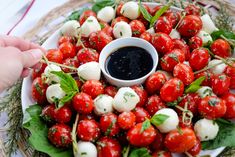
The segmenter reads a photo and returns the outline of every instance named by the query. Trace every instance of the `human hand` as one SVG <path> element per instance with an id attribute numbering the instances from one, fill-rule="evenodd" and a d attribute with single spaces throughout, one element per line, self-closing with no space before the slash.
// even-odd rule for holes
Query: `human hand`
<path id="1" fill-rule="evenodd" d="M 4 89 L 8 88 L 14 84 L 20 77 L 24 77 L 28 76 L 29 73 L 31 68 L 37 68 L 39 62 L 42 58 L 43 53 L 45 50 L 38 45 L 22 39 L 17 37 L 4 36 L 0 36 L 0 91 L 1 93 Z"/>

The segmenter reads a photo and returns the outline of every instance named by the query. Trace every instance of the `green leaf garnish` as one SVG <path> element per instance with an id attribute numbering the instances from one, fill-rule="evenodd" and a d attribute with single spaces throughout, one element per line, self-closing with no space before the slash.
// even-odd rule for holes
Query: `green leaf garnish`
<path id="1" fill-rule="evenodd" d="M 204 76 L 201 77 L 197 79 L 193 82 L 186 88 L 185 93 L 195 93 L 199 88 L 200 90 L 201 86 L 202 82 L 207 78 Z"/>
<path id="2" fill-rule="evenodd" d="M 142 4 L 141 1 L 142 0 L 139 0 L 139 8 L 141 13 L 145 19 L 149 22 L 151 21 L 152 17 L 151 13 L 150 15 L 149 13 Z"/>
<path id="3" fill-rule="evenodd" d="M 212 39 L 215 40 L 219 38 L 225 39 L 225 40 L 229 42 L 229 44 L 233 46 L 234 48 L 235 46 L 235 34 L 233 32 L 229 31 L 221 30 L 220 30 L 213 32 L 211 35 Z"/>
<path id="4" fill-rule="evenodd" d="M 130 154 L 129 157 L 152 157 L 148 151 L 148 149 L 143 147 L 144 148 L 141 148 L 133 149 Z"/>
<path id="5" fill-rule="evenodd" d="M 142 126 L 140 132 L 141 134 L 143 132 L 151 126 L 151 123 L 149 119 L 145 120 L 142 124 Z"/>
<path id="6" fill-rule="evenodd" d="M 170 116 L 163 114 L 156 114 L 158 115 L 154 115 L 151 119 L 151 123 L 156 126 L 158 126 L 164 123 L 166 119 L 167 120 L 169 117 Z"/>
<path id="7" fill-rule="evenodd" d="M 115 0 L 96 0 L 95 4 L 92 6 L 92 10 L 97 13 L 98 11 L 107 6 L 114 6 L 115 4 Z"/>
<path id="8" fill-rule="evenodd" d="M 69 14 L 69 17 L 66 18 L 65 23 L 66 21 L 75 20 L 79 20 L 80 17 L 84 11 L 89 10 L 89 8 L 85 7 L 87 8 L 83 8 L 77 11 L 72 12 L 70 16 Z"/>

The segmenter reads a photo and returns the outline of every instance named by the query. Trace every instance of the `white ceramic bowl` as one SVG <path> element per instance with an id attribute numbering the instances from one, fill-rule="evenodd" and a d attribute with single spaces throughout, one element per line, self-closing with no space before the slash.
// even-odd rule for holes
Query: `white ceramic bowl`
<path id="1" fill-rule="evenodd" d="M 104 76 L 110 84 L 120 87 L 124 87 L 141 84 L 146 80 L 148 76 L 155 72 L 155 71 L 157 67 L 159 58 L 156 50 L 150 43 L 142 39 L 133 37 L 129 37 L 131 38 L 122 38 L 114 40 L 104 47 L 100 54 L 99 60 L 99 64 L 102 72 Z M 153 60 L 153 66 L 150 72 L 144 76 L 140 78 L 132 80 L 123 80 L 112 77 L 111 75 L 106 72 L 105 65 L 106 60 L 110 54 L 114 52 L 116 50 L 123 47 L 127 47 L 128 46 L 134 46 L 142 48 L 146 50 L 151 56 Z"/>

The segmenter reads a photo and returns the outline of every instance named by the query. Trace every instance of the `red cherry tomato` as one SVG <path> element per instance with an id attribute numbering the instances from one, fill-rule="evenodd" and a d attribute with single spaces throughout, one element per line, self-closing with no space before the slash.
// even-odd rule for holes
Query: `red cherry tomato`
<path id="1" fill-rule="evenodd" d="M 112 37 L 107 34 L 103 31 L 97 31 L 99 32 L 95 32 L 90 35 L 89 40 L 90 46 L 100 52 L 105 46 L 113 40 Z"/>
<path id="2" fill-rule="evenodd" d="M 158 131 L 156 130 L 157 133 L 155 139 L 151 144 L 150 147 L 152 151 L 162 150 L 164 146 L 164 142 L 163 144 L 164 140 L 164 138 L 163 134 L 162 134 Z"/>
<path id="3" fill-rule="evenodd" d="M 185 37 L 191 37 L 196 35 L 202 28 L 202 22 L 199 16 L 192 15 L 188 15 L 183 18 L 183 19 L 180 23 L 178 27 L 178 30 L 181 35 Z"/>
<path id="4" fill-rule="evenodd" d="M 193 36 L 193 37 L 189 39 L 189 46 L 192 51 L 195 49 L 199 48 L 203 46 L 203 42 L 201 38 L 197 36 Z"/>
<path id="5" fill-rule="evenodd" d="M 41 116 L 43 120 L 49 123 L 51 123 L 55 121 L 55 105 L 53 104 L 49 105 L 48 105 L 44 107 L 42 111 Z"/>
<path id="6" fill-rule="evenodd" d="M 120 145 L 118 141 L 114 139 L 107 137 L 102 137 L 102 138 L 98 140 L 97 145 L 98 157 L 121 157 L 122 155 L 122 150 Z"/>
<path id="7" fill-rule="evenodd" d="M 189 63 L 192 69 L 195 70 L 200 70 L 206 66 L 208 65 L 210 59 L 210 55 L 207 49 L 203 48 L 201 48 L 197 49 L 193 50 L 193 51 L 189 60 Z"/>
<path id="8" fill-rule="evenodd" d="M 166 54 L 161 58 L 161 62 L 160 63 L 163 70 L 170 72 L 172 72 L 175 66 L 179 63 L 183 63 L 185 60 L 185 56 L 183 51 L 179 49 L 175 49 Z"/>
<path id="9" fill-rule="evenodd" d="M 200 16 L 201 9 L 200 8 L 200 7 L 193 4 L 189 4 L 184 10 L 186 13 L 186 15 L 193 15 Z"/>
<path id="10" fill-rule="evenodd" d="M 118 119 L 117 115 L 116 115 L 112 113 L 110 113 L 103 115 L 100 119 L 100 126 L 101 130 L 105 135 L 106 136 L 114 136 L 118 134 L 120 130 L 118 123 Z"/>
<path id="11" fill-rule="evenodd" d="M 67 42 L 68 43 L 64 43 L 59 46 L 59 50 L 62 52 L 63 56 L 64 59 L 69 58 L 73 58 L 76 54 L 76 50 L 75 46 L 71 43 Z"/>
<path id="12" fill-rule="evenodd" d="M 68 58 L 64 60 L 63 59 L 63 63 L 62 61 L 63 65 L 64 65 L 72 67 L 78 68 L 79 66 L 80 65 L 78 60 L 76 59 L 78 58 Z M 62 67 L 62 69 L 65 73 L 76 72 L 75 70 L 70 69 Z"/>
<path id="13" fill-rule="evenodd" d="M 168 151 L 164 151 L 166 150 L 162 151 L 158 151 L 153 153 L 152 157 L 172 157 L 171 153 Z"/>
<path id="14" fill-rule="evenodd" d="M 55 117 L 55 121 L 59 123 L 66 123 L 70 122 L 72 116 L 72 112 L 70 108 L 66 106 L 64 106 L 58 109 L 55 109 L 55 114 L 54 112 Z"/>
<path id="15" fill-rule="evenodd" d="M 183 82 L 179 79 L 178 78 L 175 78 L 171 79 L 164 84 L 160 91 L 160 96 L 163 101 L 168 102 L 172 102 L 178 99 L 178 97 L 182 96 L 184 91 L 184 86 Z"/>
<path id="16" fill-rule="evenodd" d="M 163 17 L 160 17 L 157 21 L 154 26 L 155 32 L 160 32 L 165 33 L 169 35 L 171 32 L 173 27 L 171 21 L 165 16 L 161 16 Z"/>
<path id="17" fill-rule="evenodd" d="M 194 80 L 194 74 L 192 69 L 189 65 L 182 63 L 178 63 L 174 68 L 173 72 L 173 76 L 180 79 L 184 84 L 184 85 L 188 85 L 192 83 Z"/>
<path id="18" fill-rule="evenodd" d="M 64 43 L 68 42 L 73 43 L 75 42 L 73 37 L 67 36 L 61 36 L 59 39 L 58 44 L 59 46 Z"/>
<path id="19" fill-rule="evenodd" d="M 108 23 L 104 22 L 100 22 L 101 27 L 103 32 L 105 33 L 109 36 L 113 37 L 113 29 Z"/>
<path id="20" fill-rule="evenodd" d="M 134 20 L 130 22 L 129 25 L 131 26 L 132 32 L 133 37 L 138 37 L 143 33 L 146 31 L 145 25 L 140 21 L 138 20 Z"/>
<path id="21" fill-rule="evenodd" d="M 46 93 L 47 85 L 43 83 L 42 79 L 40 78 L 42 77 L 38 77 L 35 79 L 34 80 L 31 87 L 32 92 L 32 96 L 33 100 L 35 100 L 37 103 L 42 104 L 45 102 L 46 102 Z"/>
<path id="22" fill-rule="evenodd" d="M 221 99 L 215 96 L 208 96 L 206 97 L 201 99 L 198 103 L 198 110 L 200 114 L 204 117 L 208 119 L 215 119 L 220 118 L 224 116 L 226 112 L 226 106 L 225 102 Z"/>
<path id="23" fill-rule="evenodd" d="M 92 16 L 96 17 L 96 13 L 91 10 L 87 10 L 83 12 L 80 17 L 79 22 L 81 26 L 84 22 L 85 22 L 88 17 Z"/>
<path id="24" fill-rule="evenodd" d="M 151 42 L 152 38 L 152 36 L 149 32 L 145 32 L 141 34 L 140 37 L 142 39 L 147 40 L 145 41 Z"/>
<path id="25" fill-rule="evenodd" d="M 41 75 L 44 71 L 47 66 L 48 65 L 43 63 L 39 65 L 41 66 L 37 69 L 34 69 L 32 73 L 32 78 L 33 80 L 37 78 L 37 77 L 41 77 Z"/>
<path id="26" fill-rule="evenodd" d="M 180 128 L 180 132 L 179 130 L 174 130 L 167 134 L 167 135 L 164 142 L 165 144 L 165 145 L 170 152 L 181 153 L 186 152 L 194 146 L 197 142 L 196 136 L 193 130 L 188 128 Z"/>
<path id="27" fill-rule="evenodd" d="M 99 58 L 99 54 L 96 50 L 89 48 L 84 48 L 82 49 L 81 49 L 78 51 L 77 56 L 79 62 L 84 64 L 85 63 L 93 61 L 98 62 Z"/>
<path id="28" fill-rule="evenodd" d="M 92 99 L 91 96 L 88 95 L 88 94 L 81 92 L 82 93 L 78 93 L 74 96 L 73 101 L 73 106 L 74 108 L 78 113 L 87 114 L 91 113 L 94 107 L 94 104 Z"/>
<path id="29" fill-rule="evenodd" d="M 195 79 L 197 79 L 201 77 L 205 76 L 205 79 L 202 83 L 203 86 L 211 86 L 211 81 L 213 74 L 209 71 L 203 71 L 203 72 L 196 74 L 195 75 Z"/>
<path id="30" fill-rule="evenodd" d="M 142 106 L 146 103 L 148 96 L 148 95 L 145 89 L 141 86 L 136 85 L 131 87 L 134 91 L 135 91 L 138 96 L 139 96 L 140 100 L 137 104 L 137 106 L 141 107 Z"/>
<path id="31" fill-rule="evenodd" d="M 63 148 L 68 147 L 72 144 L 71 133 L 71 128 L 68 126 L 64 124 L 57 124 L 53 126 L 48 130 L 48 138 L 52 144 L 56 146 L 57 147 Z"/>
<path id="32" fill-rule="evenodd" d="M 124 22 L 128 23 L 131 21 L 129 19 L 123 16 L 120 16 L 112 20 L 111 27 L 114 27 L 116 23 L 123 21 Z"/>
<path id="33" fill-rule="evenodd" d="M 179 116 L 179 127 L 182 128 L 188 128 L 193 129 L 193 124 L 188 121 L 187 120 L 186 118 L 184 122 L 183 120 L 183 116 Z"/>
<path id="34" fill-rule="evenodd" d="M 172 50 L 173 50 L 174 45 L 172 40 L 170 36 L 164 33 L 159 33 L 161 32 L 154 34 L 152 36 L 152 42 L 151 40 L 152 45 L 156 48 L 157 52 L 161 54 L 165 54 L 171 51 Z"/>
<path id="35" fill-rule="evenodd" d="M 163 103 L 159 96 L 155 95 L 153 95 L 149 97 L 147 102 L 145 106 L 146 109 L 151 116 L 152 116 L 158 111 L 163 108 L 166 108 L 167 107 L 164 102 Z"/>
<path id="36" fill-rule="evenodd" d="M 58 63 L 62 63 L 63 59 L 63 53 L 59 50 L 55 49 L 51 49 L 47 51 L 46 58 L 50 61 Z"/>
<path id="37" fill-rule="evenodd" d="M 229 66 L 227 66 L 225 70 L 225 74 L 231 78 L 230 85 L 230 89 L 235 89 L 235 70 L 234 66 L 235 68 L 235 63 L 232 64 L 233 67 Z"/>
<path id="38" fill-rule="evenodd" d="M 112 97 L 114 97 L 115 96 L 117 92 L 117 88 L 113 86 L 106 86 L 104 89 L 104 93 Z"/>
<path id="39" fill-rule="evenodd" d="M 81 42 L 79 42 L 76 44 L 76 49 L 78 51 L 81 49 L 85 47 L 86 48 L 92 47 L 90 46 L 90 43 L 89 43 L 89 38 L 86 37 L 81 37 Z M 81 43 L 83 43 L 81 44 Z M 83 46 L 85 46 L 83 47 Z M 83 45 L 82 45 L 83 44 Z"/>
<path id="40" fill-rule="evenodd" d="M 101 82 L 96 80 L 90 80 L 86 81 L 83 85 L 81 89 L 81 91 L 88 94 L 89 95 L 94 99 L 95 98 L 99 95 L 104 93 L 104 88 Z"/>
<path id="41" fill-rule="evenodd" d="M 228 93 L 224 95 L 220 98 L 224 100 L 227 108 L 227 110 L 224 116 L 226 118 L 230 119 L 235 118 L 235 94 L 231 93 Z"/>
<path id="42" fill-rule="evenodd" d="M 138 123 L 138 124 L 131 128 L 127 133 L 127 138 L 130 144 L 134 146 L 141 147 L 145 147 L 149 145 L 153 142 L 155 138 L 157 133 L 154 127 L 150 125 L 149 127 L 144 130 L 142 129 L 143 125 L 143 123 Z"/>
<path id="43" fill-rule="evenodd" d="M 99 138 L 100 134 L 100 129 L 98 123 L 94 120 L 82 120 L 78 123 L 77 130 L 77 134 L 80 139 L 84 141 L 90 141 L 94 142 Z"/>
<path id="44" fill-rule="evenodd" d="M 145 84 L 146 89 L 148 93 L 152 94 L 156 92 L 159 92 L 161 88 L 167 80 L 166 76 L 163 73 L 159 72 L 155 72 L 155 73 L 149 76 L 146 81 Z"/>
<path id="45" fill-rule="evenodd" d="M 116 10 L 116 12 L 117 16 L 123 15 L 121 13 L 121 9 L 124 4 L 125 3 L 121 1 L 118 6 Z"/>
<path id="46" fill-rule="evenodd" d="M 218 39 L 214 41 L 211 45 L 211 49 L 212 53 L 221 57 L 226 58 L 230 56 L 231 56 L 231 48 L 229 44 L 226 40 L 220 39 Z"/>
<path id="47" fill-rule="evenodd" d="M 181 17 L 180 12 L 168 11 L 163 15 L 166 17 L 171 21 L 173 27 L 175 27 L 179 21 Z"/>
<path id="48" fill-rule="evenodd" d="M 197 156 L 200 152 L 202 148 L 201 146 L 201 142 L 197 137 L 197 142 L 196 143 L 192 148 L 188 150 L 188 153 L 192 155 L 193 156 Z"/>
<path id="49" fill-rule="evenodd" d="M 190 56 L 191 56 L 189 47 L 185 42 L 184 40 L 180 39 L 173 39 L 174 47 L 174 49 L 179 49 L 183 51 L 185 56 L 185 60 L 189 60 Z"/>
<path id="50" fill-rule="evenodd" d="M 140 123 L 145 121 L 147 117 L 149 120 L 151 118 L 149 114 L 144 108 L 140 107 L 136 107 L 132 112 L 135 114 L 136 118 L 136 123 Z"/>
<path id="51" fill-rule="evenodd" d="M 218 95 L 222 95 L 228 92 L 229 91 L 230 83 L 230 77 L 229 77 L 224 74 L 220 74 L 218 75 L 214 75 L 212 78 L 211 82 L 211 86 L 213 90 L 214 93 Z"/>
<path id="52" fill-rule="evenodd" d="M 130 112 L 125 112 L 121 113 L 118 117 L 118 125 L 119 125 L 121 129 L 127 130 L 134 126 L 136 122 L 136 117 L 134 113 Z"/>

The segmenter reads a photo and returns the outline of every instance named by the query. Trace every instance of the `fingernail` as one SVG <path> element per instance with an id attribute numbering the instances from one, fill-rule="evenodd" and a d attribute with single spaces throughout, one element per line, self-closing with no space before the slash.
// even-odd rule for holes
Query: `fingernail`
<path id="1" fill-rule="evenodd" d="M 32 56 L 36 59 L 41 59 L 43 54 L 43 52 L 39 49 L 33 49 L 32 51 L 31 49 Z"/>

